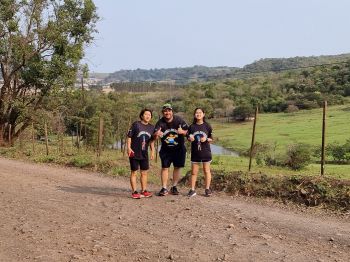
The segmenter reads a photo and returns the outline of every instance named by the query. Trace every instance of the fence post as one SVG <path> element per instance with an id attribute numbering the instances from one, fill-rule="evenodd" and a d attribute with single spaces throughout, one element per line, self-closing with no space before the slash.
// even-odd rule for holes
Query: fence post
<path id="1" fill-rule="evenodd" d="M 46 150 L 46 154 L 48 157 L 49 153 L 48 140 L 48 135 L 47 124 L 46 119 L 44 123 L 45 136 Z"/>
<path id="2" fill-rule="evenodd" d="M 8 138 L 9 146 L 12 146 L 12 141 L 11 136 L 12 130 L 12 126 L 10 123 L 9 125 Z"/>
<path id="3" fill-rule="evenodd" d="M 326 117 L 327 105 L 327 101 L 324 101 L 323 108 L 323 112 L 322 129 L 322 140 L 321 157 L 321 176 L 325 175 L 324 174 L 325 158 L 325 142 L 326 124 Z"/>
<path id="4" fill-rule="evenodd" d="M 32 150 L 34 154 L 35 152 L 35 134 L 34 123 L 32 123 Z"/>
<path id="5" fill-rule="evenodd" d="M 127 141 L 127 132 L 125 135 L 125 141 L 123 151 L 123 157 L 124 157 L 126 153 Z M 131 117 L 130 115 L 128 124 L 127 128 L 130 128 L 131 124 Z"/>
<path id="6" fill-rule="evenodd" d="M 103 119 L 101 116 L 99 119 L 99 126 L 98 141 L 98 149 L 97 156 L 100 157 L 101 155 L 101 150 L 103 138 Z"/>
<path id="7" fill-rule="evenodd" d="M 254 144 L 255 142 L 255 136 L 256 124 L 258 112 L 258 105 L 255 110 L 254 122 L 253 127 L 252 137 L 250 151 L 249 167 L 248 169 L 250 172 L 251 168 L 252 160 Z"/>

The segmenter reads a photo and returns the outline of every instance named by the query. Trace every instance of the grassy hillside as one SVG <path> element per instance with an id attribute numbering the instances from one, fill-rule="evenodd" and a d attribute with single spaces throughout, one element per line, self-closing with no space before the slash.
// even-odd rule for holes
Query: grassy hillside
<path id="1" fill-rule="evenodd" d="M 247 65 L 242 68 L 222 66 L 218 67 L 214 67 L 198 66 L 179 68 L 151 69 L 122 70 L 112 73 L 103 80 L 108 83 L 115 82 L 151 82 L 174 81 L 178 84 L 186 84 L 192 82 L 202 82 L 230 78 L 243 78 L 247 76 L 247 73 L 255 72 L 278 71 L 318 65 L 323 64 L 327 64 L 343 62 L 350 58 L 350 54 L 342 54 L 338 55 L 335 55 L 303 57 L 279 58 L 265 58 Z"/>
<path id="2" fill-rule="evenodd" d="M 321 145 L 322 113 L 322 109 L 314 109 L 312 110 L 305 110 L 293 113 L 284 113 L 262 114 L 258 115 L 256 133 L 256 141 L 262 143 L 276 143 L 278 150 L 284 150 L 285 145 L 298 142 L 306 143 L 316 147 Z M 253 123 L 251 121 L 240 123 L 227 123 L 213 122 L 212 124 L 219 144 L 238 151 L 245 151 L 250 147 L 252 130 Z M 327 143 L 339 142 L 343 143 L 350 138 L 350 104 L 345 105 L 329 107 L 327 114 L 327 135 L 326 139 Z"/>

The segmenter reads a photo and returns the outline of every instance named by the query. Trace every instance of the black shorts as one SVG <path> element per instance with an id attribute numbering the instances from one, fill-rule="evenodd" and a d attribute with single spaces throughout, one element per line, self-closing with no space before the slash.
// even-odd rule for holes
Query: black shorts
<path id="1" fill-rule="evenodd" d="M 191 157 L 191 162 L 194 163 L 209 163 L 213 160 L 211 158 L 203 159 L 194 159 L 196 158 L 192 159 Z"/>
<path id="2" fill-rule="evenodd" d="M 177 150 L 161 150 L 159 153 L 160 158 L 161 160 L 161 164 L 162 168 L 169 168 L 172 162 L 173 164 L 173 166 L 177 168 L 181 168 L 185 166 L 186 150 L 185 148 L 181 148 Z"/>
<path id="3" fill-rule="evenodd" d="M 145 171 L 149 169 L 149 160 L 147 159 L 141 159 L 143 160 L 133 158 L 129 158 L 130 163 L 130 167 L 132 171 L 137 171 L 139 169 Z"/>

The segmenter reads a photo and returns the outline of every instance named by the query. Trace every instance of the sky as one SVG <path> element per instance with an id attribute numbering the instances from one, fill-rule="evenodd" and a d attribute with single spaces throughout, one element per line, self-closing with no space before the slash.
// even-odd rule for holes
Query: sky
<path id="1" fill-rule="evenodd" d="M 344 0 L 166 0 L 94 0 L 100 20 L 97 24 L 97 29 L 100 33 L 95 34 L 95 40 L 86 50 L 86 56 L 82 62 L 89 65 L 90 72 L 100 72 L 109 73 L 124 69 L 146 69 L 184 67 L 190 67 L 195 65 L 212 66 L 225 66 L 240 67 L 263 58 L 276 58 L 302 56 L 332 55 L 346 53 L 350 53 L 350 0 Z"/>

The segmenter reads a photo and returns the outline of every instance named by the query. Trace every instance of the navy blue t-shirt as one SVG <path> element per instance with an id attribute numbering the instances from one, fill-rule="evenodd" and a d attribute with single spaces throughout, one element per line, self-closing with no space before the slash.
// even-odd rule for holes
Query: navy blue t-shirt
<path id="1" fill-rule="evenodd" d="M 193 135 L 195 140 L 191 142 L 191 161 L 195 162 L 200 161 L 210 161 L 212 158 L 210 144 L 206 139 L 205 143 L 200 141 L 201 137 L 210 138 L 212 139 L 212 128 L 208 123 L 204 122 L 203 124 L 191 124 L 188 130 L 187 136 Z"/>
<path id="2" fill-rule="evenodd" d="M 175 115 L 174 114 L 172 122 L 168 122 L 163 118 L 162 118 L 156 123 L 155 128 L 155 132 L 159 130 L 159 129 L 163 132 L 163 136 L 161 138 L 161 151 L 166 150 L 164 151 L 169 151 L 176 150 L 180 148 L 185 150 L 184 142 L 185 143 L 184 135 L 179 135 L 178 133 L 178 129 L 181 125 L 181 127 L 184 131 L 185 130 L 189 129 L 187 123 L 180 117 Z"/>
<path id="3" fill-rule="evenodd" d="M 131 148 L 134 152 L 134 158 L 139 160 L 148 159 L 148 147 L 150 142 L 153 137 L 152 136 L 154 132 L 154 126 L 150 124 L 145 125 L 141 121 L 137 121 L 132 124 L 132 125 L 129 130 L 127 136 L 132 139 L 131 140 Z"/>

